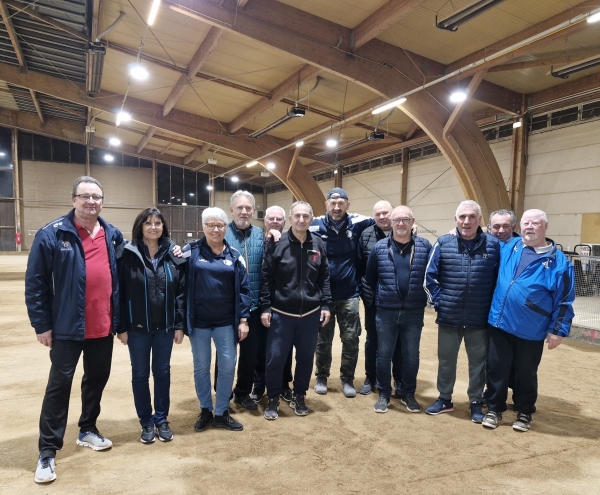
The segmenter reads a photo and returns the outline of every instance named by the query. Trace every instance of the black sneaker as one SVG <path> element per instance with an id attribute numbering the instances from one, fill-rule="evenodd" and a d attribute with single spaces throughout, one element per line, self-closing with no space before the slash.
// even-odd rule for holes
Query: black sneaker
<path id="1" fill-rule="evenodd" d="M 141 436 L 140 439 L 141 443 L 147 444 L 154 443 L 155 441 L 155 433 L 154 426 L 152 425 L 142 426 Z"/>
<path id="2" fill-rule="evenodd" d="M 200 432 L 206 430 L 212 421 L 213 419 L 213 412 L 206 408 L 202 408 L 201 412 L 198 417 L 198 419 L 194 425 L 194 431 Z"/>
<path id="3" fill-rule="evenodd" d="M 307 407 L 305 403 L 305 395 L 298 395 L 294 394 L 289 404 L 292 409 L 294 409 L 296 415 L 302 416 L 306 416 L 309 412 Z"/>
<path id="4" fill-rule="evenodd" d="M 249 395 L 245 395 L 241 396 L 234 396 L 234 402 L 240 405 L 244 408 L 248 410 L 256 410 L 257 408 L 257 403 L 253 400 L 251 399 Z"/>
<path id="5" fill-rule="evenodd" d="M 401 397 L 401 403 L 406 406 L 406 408 L 409 412 L 414 413 L 418 413 L 421 411 L 421 407 L 417 400 L 415 399 L 414 395 L 409 395 L 407 396 Z"/>
<path id="6" fill-rule="evenodd" d="M 172 440 L 173 438 L 173 434 L 169 426 L 169 423 L 170 422 L 166 421 L 156 426 L 156 432 L 158 437 L 161 442 L 167 442 Z"/>
<path id="7" fill-rule="evenodd" d="M 261 401 L 264 396 L 265 388 L 263 387 L 261 388 L 254 388 L 249 397 L 257 403 Z"/>
<path id="8" fill-rule="evenodd" d="M 530 430 L 532 421 L 532 417 L 531 415 L 519 412 L 517 415 L 517 418 L 512 427 L 514 430 L 519 431 L 525 432 Z"/>
<path id="9" fill-rule="evenodd" d="M 232 418 L 226 410 L 221 416 L 215 415 L 212 421 L 212 426 L 216 428 L 224 428 L 231 431 L 239 431 L 243 430 L 243 425 Z"/>
<path id="10" fill-rule="evenodd" d="M 283 390 L 280 396 L 285 402 L 289 403 L 292 401 L 293 395 L 292 390 L 288 388 L 288 389 Z"/>
<path id="11" fill-rule="evenodd" d="M 279 404 L 279 398 L 278 397 L 274 398 L 269 398 L 268 404 L 264 412 L 264 418 L 268 420 L 275 420 L 278 418 Z"/>

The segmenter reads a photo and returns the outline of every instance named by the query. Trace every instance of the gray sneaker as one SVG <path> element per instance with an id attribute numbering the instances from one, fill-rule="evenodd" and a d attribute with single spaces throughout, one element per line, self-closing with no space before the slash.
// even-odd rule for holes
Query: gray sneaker
<path id="1" fill-rule="evenodd" d="M 348 398 L 352 398 L 356 396 L 356 390 L 353 385 L 353 381 L 351 380 L 343 380 L 342 383 L 342 388 L 344 396 Z"/>
<path id="2" fill-rule="evenodd" d="M 91 448 L 96 451 L 101 450 L 105 450 L 111 448 L 113 444 L 110 440 L 102 436 L 96 428 L 90 430 L 85 432 L 80 432 L 76 443 L 80 446 L 86 446 Z"/>
<path id="3" fill-rule="evenodd" d="M 494 411 L 488 411 L 484 417 L 482 421 L 482 426 L 487 428 L 494 429 L 499 425 L 502 419 L 502 413 Z"/>
<path id="4" fill-rule="evenodd" d="M 264 412 L 264 418 L 268 420 L 276 420 L 278 417 L 279 406 L 280 402 L 278 397 L 274 398 L 269 398 L 268 404 Z"/>
<path id="5" fill-rule="evenodd" d="M 390 403 L 390 399 L 386 398 L 387 397 L 380 396 L 374 406 L 374 411 L 378 413 L 385 413 L 388 411 L 388 407 L 387 407 Z"/>
<path id="6" fill-rule="evenodd" d="M 34 481 L 37 483 L 48 483 L 53 481 L 56 479 L 55 464 L 55 459 L 51 457 L 43 457 L 39 456 L 37 467 L 35 472 Z"/>
<path id="7" fill-rule="evenodd" d="M 362 395 L 368 395 L 372 393 L 374 391 L 375 387 L 374 385 L 369 378 L 366 378 L 363 385 L 359 389 L 358 393 Z"/>
<path id="8" fill-rule="evenodd" d="M 328 389 L 327 388 L 327 376 L 323 375 L 318 375 L 316 381 L 314 388 L 314 391 L 318 394 L 323 395 L 327 394 Z"/>
<path id="9" fill-rule="evenodd" d="M 519 431 L 525 432 L 530 430 L 532 421 L 532 416 L 528 414 L 518 412 L 517 418 L 512 427 L 514 430 Z"/>

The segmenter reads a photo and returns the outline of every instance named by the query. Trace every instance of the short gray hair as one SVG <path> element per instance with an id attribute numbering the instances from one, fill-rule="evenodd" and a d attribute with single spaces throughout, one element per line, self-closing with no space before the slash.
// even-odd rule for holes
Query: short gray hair
<path id="1" fill-rule="evenodd" d="M 217 207 L 211 207 L 203 210 L 202 215 L 202 224 L 205 225 L 209 219 L 215 219 L 223 221 L 227 226 L 228 222 L 228 218 L 226 213 L 221 209 Z"/>
<path id="2" fill-rule="evenodd" d="M 492 225 L 492 220 L 493 216 L 498 215 L 510 215 L 512 228 L 514 229 L 516 226 L 517 221 L 515 213 L 511 210 L 504 209 L 500 209 L 491 213 L 489 219 L 488 225 Z"/>
<path id="3" fill-rule="evenodd" d="M 267 217 L 269 213 L 270 210 L 276 209 L 280 210 L 281 214 L 285 221 L 285 211 L 282 207 L 275 205 L 272 206 L 268 207 L 265 211 L 265 217 Z"/>
<path id="4" fill-rule="evenodd" d="M 104 195 L 104 191 L 102 186 L 98 180 L 90 176 L 80 176 L 80 177 L 76 179 L 74 183 L 73 182 L 72 197 L 75 198 L 77 194 L 77 192 L 78 186 L 82 183 L 91 183 L 96 185 L 101 189 L 102 193 L 102 195 Z"/>
<path id="5" fill-rule="evenodd" d="M 295 207 L 299 205 L 304 205 L 308 206 L 311 217 L 314 217 L 314 215 L 312 207 L 308 202 L 302 201 L 295 201 L 290 207 L 290 211 L 289 215 L 292 216 L 292 212 L 294 208 Z"/>
<path id="6" fill-rule="evenodd" d="M 479 204 L 472 200 L 466 200 L 461 202 L 457 208 L 455 216 L 458 217 L 458 215 L 459 211 L 462 206 L 468 206 L 475 207 L 478 213 L 479 218 L 480 217 L 482 216 L 482 212 L 481 208 Z"/>
<path id="7" fill-rule="evenodd" d="M 245 190 L 238 190 L 231 196 L 230 205 L 231 206 L 235 205 L 234 204 L 236 199 L 241 196 L 244 196 L 251 200 L 253 209 L 256 209 L 256 204 L 254 196 L 249 192 Z"/>
<path id="8" fill-rule="evenodd" d="M 390 213 L 391 216 L 392 214 L 396 209 L 400 208 L 404 208 L 408 209 L 409 213 L 412 219 L 413 217 L 414 219 L 414 214 L 411 208 L 405 205 L 400 205 L 396 207 L 392 209 L 392 210 Z"/>

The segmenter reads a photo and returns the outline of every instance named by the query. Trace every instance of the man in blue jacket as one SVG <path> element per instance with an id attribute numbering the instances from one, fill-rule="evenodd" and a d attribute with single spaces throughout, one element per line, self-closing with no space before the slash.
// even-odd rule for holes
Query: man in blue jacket
<path id="1" fill-rule="evenodd" d="M 103 188 L 97 180 L 83 175 L 74 182 L 72 193 L 73 209 L 65 216 L 51 222 L 37 232 L 29 255 L 25 284 L 26 304 L 31 324 L 34 328 L 39 342 L 50 349 L 51 368 L 40 417 L 39 459 L 34 479 L 38 484 L 56 480 L 55 461 L 56 452 L 62 448 L 66 428 L 72 382 L 77 364 L 82 353 L 84 358 L 84 374 L 82 380 L 82 411 L 78 424 L 80 431 L 76 444 L 98 450 L 112 448 L 112 442 L 100 434 L 96 426 L 102 394 L 110 374 L 113 344 L 113 333 L 119 328 L 119 288 L 115 250 L 121 248 L 123 237 L 119 230 L 99 217 L 104 197 Z"/>
<path id="2" fill-rule="evenodd" d="M 400 389 L 401 402 L 409 412 L 416 413 L 421 412 L 421 407 L 415 397 L 416 383 L 419 366 L 419 350 L 421 333 L 424 322 L 424 311 L 427 299 L 423 286 L 426 267 L 431 248 L 430 241 L 412 234 L 412 229 L 415 220 L 412 210 L 406 206 L 398 206 L 391 212 L 392 235 L 379 241 L 370 253 L 367 264 L 366 281 L 375 296 L 377 344 L 376 366 L 379 397 L 374 407 L 375 412 L 382 413 L 387 412 L 391 397 L 390 370 L 397 341 L 401 341 L 402 361 L 402 377 Z"/>
<path id="3" fill-rule="evenodd" d="M 500 255 L 499 242 L 493 235 L 484 233 L 480 226 L 482 217 L 480 205 L 469 199 L 459 204 L 455 215 L 456 235 L 448 234 L 440 237 L 432 249 L 426 273 L 425 286 L 429 300 L 437 310 L 438 336 L 438 366 L 437 387 L 440 395 L 438 399 L 426 409 L 426 413 L 433 415 L 453 411 L 452 395 L 455 382 L 458 353 L 463 338 L 469 362 L 469 383 L 468 392 L 472 422 L 481 423 L 484 416 L 482 406 L 488 341 L 487 328 L 487 319 L 495 286 Z"/>
<path id="4" fill-rule="evenodd" d="M 353 383 L 359 350 L 360 321 L 359 316 L 359 290 L 356 269 L 356 257 L 358 240 L 364 229 L 376 223 L 373 219 L 356 214 L 347 214 L 350 203 L 347 192 L 340 188 L 335 188 L 326 193 L 326 215 L 314 218 L 310 231 L 321 238 L 325 242 L 330 269 L 330 281 L 332 300 L 331 309 L 331 318 L 328 324 L 320 329 L 318 338 L 316 354 L 316 383 L 314 389 L 316 393 L 327 394 L 327 379 L 330 373 L 332 354 L 332 344 L 336 320 L 337 318 L 342 344 L 342 355 L 340 373 L 343 393 L 347 397 L 356 397 L 356 391 Z"/>
<path id="5" fill-rule="evenodd" d="M 506 403 L 510 370 L 514 365 L 515 377 L 513 391 L 514 405 L 518 415 L 512 429 L 525 432 L 530 429 L 538 393 L 537 371 L 541 358 L 545 340 L 549 349 L 556 348 L 569 333 L 574 314 L 572 304 L 575 296 L 573 266 L 552 240 L 545 237 L 548 225 L 545 212 L 535 209 L 524 212 L 520 223 L 522 237 L 513 239 L 502 246 L 500 270 L 489 316 L 489 349 L 487 369 L 488 377 L 488 412 L 483 421 L 483 426 L 494 429 L 498 426 L 507 407 Z"/>

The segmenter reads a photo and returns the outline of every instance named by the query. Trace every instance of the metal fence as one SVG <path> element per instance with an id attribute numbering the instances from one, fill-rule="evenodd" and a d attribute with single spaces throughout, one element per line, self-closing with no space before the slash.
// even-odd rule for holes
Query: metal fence
<path id="1" fill-rule="evenodd" d="M 583 248 L 579 253 L 569 252 L 564 252 L 574 265 L 575 281 L 575 289 L 576 295 L 574 303 L 574 307 L 575 317 L 573 321 L 573 325 L 578 327 L 590 329 L 600 330 L 600 257 L 595 256 L 591 256 L 589 250 Z"/>

